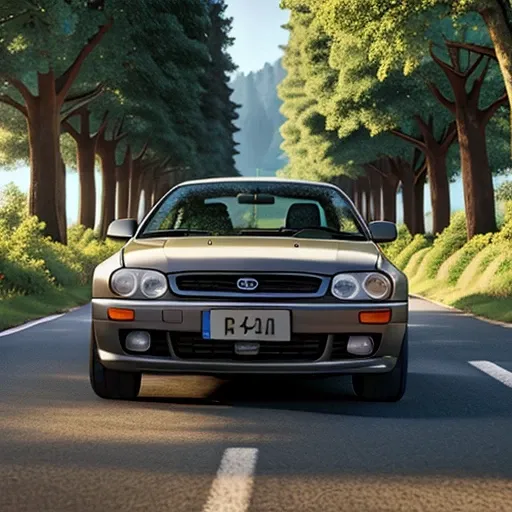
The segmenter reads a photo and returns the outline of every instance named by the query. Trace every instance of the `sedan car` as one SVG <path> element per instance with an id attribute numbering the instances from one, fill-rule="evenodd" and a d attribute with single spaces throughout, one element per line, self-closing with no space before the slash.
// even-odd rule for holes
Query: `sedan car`
<path id="1" fill-rule="evenodd" d="M 228 178 L 192 181 L 180 184 L 167 193 L 141 223 L 128 219 L 114 221 L 107 232 L 110 237 L 128 241 L 123 248 L 96 268 L 93 281 L 92 324 L 90 351 L 90 382 L 97 396 L 108 399 L 135 399 L 139 393 L 142 374 L 249 375 L 309 375 L 316 376 L 351 375 L 354 392 L 365 401 L 399 401 L 405 392 L 408 363 L 408 286 L 406 277 L 388 261 L 377 244 L 396 240 L 396 225 L 382 221 L 366 223 L 343 191 L 330 184 L 274 179 Z"/>

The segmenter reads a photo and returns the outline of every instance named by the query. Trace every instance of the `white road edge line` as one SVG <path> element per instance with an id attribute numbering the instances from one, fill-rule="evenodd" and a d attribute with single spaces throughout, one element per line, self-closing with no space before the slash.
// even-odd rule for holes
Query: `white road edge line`
<path id="1" fill-rule="evenodd" d="M 497 380 L 506 386 L 512 388 L 512 373 L 493 363 L 488 361 L 469 361 L 469 363 L 476 368 Z"/>
<path id="2" fill-rule="evenodd" d="M 17 327 L 2 331 L 0 331 L 0 338 L 11 335 L 25 330 L 33 327 L 40 324 L 52 321 L 64 316 L 64 314 L 57 314 L 59 315 L 54 315 L 32 321 Z"/>
<path id="3" fill-rule="evenodd" d="M 245 512 L 248 510 L 252 493 L 258 450 L 253 448 L 227 448 L 224 453 L 215 479 L 210 490 L 209 498 L 202 512 Z"/>

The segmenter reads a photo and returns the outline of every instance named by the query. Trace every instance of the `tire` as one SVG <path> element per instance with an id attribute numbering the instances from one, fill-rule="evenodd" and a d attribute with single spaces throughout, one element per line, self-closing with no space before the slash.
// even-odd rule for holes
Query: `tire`
<path id="1" fill-rule="evenodd" d="M 90 348 L 90 358 L 89 373 L 91 386 L 95 394 L 101 398 L 106 399 L 129 400 L 135 400 L 139 393 L 141 385 L 141 374 L 133 372 L 123 372 L 106 368 L 101 362 L 98 354 L 96 342 L 93 333 L 91 333 Z"/>
<path id="2" fill-rule="evenodd" d="M 352 376 L 352 383 L 355 394 L 361 399 L 366 401 L 381 402 L 396 402 L 400 401 L 404 394 L 406 389 L 408 368 L 408 334 L 406 333 L 403 340 L 401 351 L 394 369 L 390 372 L 382 374 L 360 374 Z"/>

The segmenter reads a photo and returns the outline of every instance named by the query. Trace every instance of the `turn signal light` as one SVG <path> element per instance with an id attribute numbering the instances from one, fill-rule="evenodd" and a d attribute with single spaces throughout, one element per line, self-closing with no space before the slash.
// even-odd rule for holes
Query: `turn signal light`
<path id="1" fill-rule="evenodd" d="M 359 316 L 359 320 L 361 324 L 386 324 L 390 322 L 391 318 L 391 310 L 387 309 L 388 310 L 368 311 L 364 312 L 360 312 Z"/>
<path id="2" fill-rule="evenodd" d="M 110 320 L 121 321 L 133 321 L 135 318 L 135 311 L 128 309 L 112 308 L 108 308 L 108 316 Z"/>

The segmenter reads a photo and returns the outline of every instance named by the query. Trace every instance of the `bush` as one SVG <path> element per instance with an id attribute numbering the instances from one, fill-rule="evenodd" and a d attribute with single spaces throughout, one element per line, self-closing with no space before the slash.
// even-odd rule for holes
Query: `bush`
<path id="1" fill-rule="evenodd" d="M 429 247 L 431 243 L 428 238 L 421 234 L 417 234 L 412 240 L 399 254 L 394 261 L 395 264 L 399 269 L 404 270 L 408 264 L 414 254 L 415 254 L 422 249 Z"/>
<path id="2" fill-rule="evenodd" d="M 13 294 L 30 295 L 41 294 L 57 286 L 71 287 L 90 282 L 95 267 L 122 247 L 122 243 L 99 240 L 92 230 L 79 226 L 73 226 L 68 230 L 68 246 L 54 242 L 43 235 L 44 224 L 39 222 L 37 218 L 28 216 L 26 205 L 26 196 L 15 187 L 11 185 L 0 195 L 0 298 Z"/>
<path id="3" fill-rule="evenodd" d="M 500 231 L 495 234 L 493 238 L 493 243 L 501 243 L 503 242 L 508 243 L 512 242 L 512 201 L 508 201 L 505 206 L 505 212 L 503 225 L 500 230 Z"/>
<path id="4" fill-rule="evenodd" d="M 28 202 L 27 195 L 21 192 L 17 186 L 13 183 L 8 183 L 0 193 L 0 222 L 10 231 L 15 230 L 28 215 Z"/>
<path id="5" fill-rule="evenodd" d="M 467 243 L 462 248 L 457 256 L 456 262 L 451 266 L 448 272 L 448 279 L 449 283 L 455 285 L 466 268 L 475 256 L 492 242 L 493 234 L 489 233 L 484 235 L 476 235 Z"/>
<path id="6" fill-rule="evenodd" d="M 441 266 L 446 259 L 464 246 L 467 241 L 467 236 L 466 221 L 464 212 L 457 212 L 452 217 L 450 225 L 435 239 L 432 250 L 428 253 L 423 262 L 425 273 L 425 277 L 430 278 L 435 278 Z"/>
<path id="7" fill-rule="evenodd" d="M 497 201 L 512 201 L 512 181 L 508 181 L 503 183 L 496 189 L 496 193 L 495 193 Z"/>
<path id="8" fill-rule="evenodd" d="M 381 248 L 386 256 L 390 261 L 394 262 L 400 253 L 412 242 L 413 238 L 405 224 L 398 225 L 398 235 L 397 239 L 393 242 L 384 244 L 381 244 Z"/>

